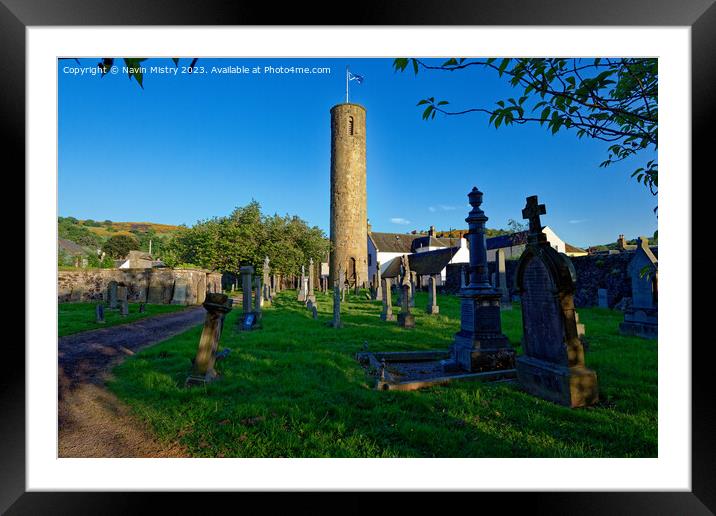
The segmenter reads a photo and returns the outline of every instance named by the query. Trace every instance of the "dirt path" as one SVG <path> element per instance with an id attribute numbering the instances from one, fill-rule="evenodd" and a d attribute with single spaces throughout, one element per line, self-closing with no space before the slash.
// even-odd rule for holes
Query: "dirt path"
<path id="1" fill-rule="evenodd" d="M 60 337 L 58 349 L 58 395 L 59 457 L 183 457 L 188 455 L 178 443 L 168 445 L 156 442 L 144 426 L 130 412 L 128 408 L 104 388 L 104 382 L 111 368 L 127 356 L 133 354 L 140 349 L 164 340 L 203 322 L 206 312 L 200 306 L 173 313 L 146 318 L 132 323 Z"/>

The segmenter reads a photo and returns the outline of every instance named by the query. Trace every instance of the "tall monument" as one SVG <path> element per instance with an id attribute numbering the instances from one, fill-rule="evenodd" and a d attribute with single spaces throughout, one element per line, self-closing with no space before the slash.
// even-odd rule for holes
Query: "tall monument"
<path id="1" fill-rule="evenodd" d="M 331 181 L 330 230 L 331 251 L 330 256 L 329 284 L 334 285 L 340 267 L 346 273 L 346 279 L 350 286 L 359 286 L 368 281 L 367 246 L 366 158 L 366 111 L 363 106 L 347 102 L 333 106 L 331 110 Z"/>

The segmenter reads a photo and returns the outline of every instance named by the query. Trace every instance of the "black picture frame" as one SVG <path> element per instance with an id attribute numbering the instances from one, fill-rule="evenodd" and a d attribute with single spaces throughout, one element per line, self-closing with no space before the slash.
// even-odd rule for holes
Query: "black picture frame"
<path id="1" fill-rule="evenodd" d="M 244 3 L 215 0 L 192 1 L 40 0 L 0 0 L 0 38 L 2 81 L 2 119 L 7 130 L 5 158 L 19 164 L 7 172 L 12 175 L 25 166 L 25 31 L 28 26 L 153 25 L 272 25 L 295 24 L 320 25 L 415 25 L 670 26 L 691 26 L 692 57 L 692 169 L 707 169 L 707 144 L 713 144 L 708 135 L 716 101 L 716 7 L 713 0 L 681 0 L 677 2 L 654 2 L 647 0 L 551 0 L 456 1 L 448 5 L 438 0 L 387 3 L 378 1 L 344 4 L 342 13 L 336 5 L 296 2 L 280 6 L 265 2 Z M 510 493 L 510 504 L 528 504 L 531 514 L 714 514 L 716 510 L 716 406 L 709 358 L 710 338 L 692 347 L 692 492 L 612 492 Z M 25 352 L 10 338 L 4 348 L 5 366 L 0 380 L 0 511 L 10 514 L 125 514 L 146 507 L 146 495 L 119 493 L 26 493 L 25 483 Z M 376 502 L 374 494 L 351 493 L 341 503 L 346 512 L 385 511 L 400 503 L 401 512 L 409 511 L 408 499 Z M 476 508 L 488 502 L 505 506 L 504 493 L 451 494 L 454 503 L 466 503 Z M 181 503 L 182 512 L 201 510 L 208 498 L 158 492 L 161 503 Z M 328 506 L 305 493 L 290 497 L 293 510 L 303 506 L 315 510 Z M 260 499 L 264 510 L 287 502 L 285 495 L 274 495 Z M 692 270 L 708 267 L 705 256 L 692 256 Z M 212 494 L 211 506 L 217 509 L 224 495 Z M 688 329 L 683 342 L 663 343 L 688 349 Z M 412 496 L 411 503 L 422 504 L 422 496 Z M 252 505 L 252 500 L 243 500 L 246 509 Z"/>

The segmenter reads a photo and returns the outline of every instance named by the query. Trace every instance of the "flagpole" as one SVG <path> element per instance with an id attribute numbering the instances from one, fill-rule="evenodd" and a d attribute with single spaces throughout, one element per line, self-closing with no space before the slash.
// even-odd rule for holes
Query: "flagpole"
<path id="1" fill-rule="evenodd" d="M 349 68 L 347 64 L 346 69 L 346 103 L 349 103 L 349 97 L 348 93 L 349 83 Z"/>

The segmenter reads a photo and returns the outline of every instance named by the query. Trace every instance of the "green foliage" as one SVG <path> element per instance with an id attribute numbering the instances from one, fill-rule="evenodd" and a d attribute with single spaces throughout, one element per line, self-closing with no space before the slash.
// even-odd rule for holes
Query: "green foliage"
<path id="1" fill-rule="evenodd" d="M 278 273 L 288 274 L 300 272 L 300 266 L 307 264 L 311 257 L 316 262 L 324 259 L 329 247 L 329 243 L 323 231 L 316 227 L 310 227 L 301 219 L 295 216 L 263 215 L 258 202 L 254 201 L 245 206 L 236 208 L 229 216 L 200 221 L 192 227 L 182 229 L 166 246 L 163 259 L 167 265 L 172 266 L 181 263 L 190 263 L 203 268 L 238 274 L 240 266 L 252 264 L 258 273 L 262 271 L 264 257 L 269 256 L 271 269 Z"/>
<path id="2" fill-rule="evenodd" d="M 58 234 L 59 238 L 70 240 L 80 245 L 89 247 L 98 248 L 101 244 L 101 238 L 96 235 L 84 226 L 80 225 L 78 220 L 73 217 L 58 217 Z"/>
<path id="3" fill-rule="evenodd" d="M 123 258 L 128 254 L 130 250 L 139 250 L 139 242 L 135 237 L 123 234 L 110 236 L 102 246 L 102 251 L 111 257 L 117 259 Z"/>
<path id="4" fill-rule="evenodd" d="M 510 232 L 515 233 L 524 231 L 528 229 L 527 225 L 514 219 L 509 219 L 508 222 L 508 227 L 510 231 Z"/>
<path id="5" fill-rule="evenodd" d="M 101 269 L 102 268 L 114 268 L 115 266 L 114 259 L 113 261 L 112 257 L 107 254 L 106 253 L 100 264 Z"/>
<path id="6" fill-rule="evenodd" d="M 371 351 L 395 351 L 447 349 L 459 327 L 460 301 L 456 296 L 439 296 L 440 316 L 431 316 L 415 309 L 416 327 L 409 331 L 379 319 L 381 304 L 350 294 L 341 306 L 344 327 L 338 330 L 325 326 L 332 316 L 331 297 L 316 292 L 319 320 L 314 320 L 292 292 L 281 292 L 263 312 L 263 329 L 244 333 L 235 328 L 241 310 L 235 309 L 227 315 L 219 347 L 231 349 L 229 356 L 216 364 L 221 379 L 204 387 L 183 387 L 197 351 L 201 326 L 136 353 L 114 369 L 109 388 L 152 428 L 155 437 L 168 445 L 177 443 L 193 457 L 657 457 L 657 366 L 657 342 L 617 334 L 622 313 L 604 309 L 579 309 L 580 320 L 586 324 L 590 342 L 585 364 L 599 374 L 600 403 L 587 409 L 570 409 L 530 396 L 515 383 L 457 382 L 411 392 L 377 391 L 354 355 L 367 342 Z M 504 332 L 520 353 L 522 330 L 519 304 L 502 314 Z M 428 294 L 418 291 L 415 305 L 424 307 Z"/>
<path id="7" fill-rule="evenodd" d="M 512 86 L 521 90 L 520 95 L 504 100 L 498 100 L 493 108 L 474 108 L 452 111 L 443 108 L 449 102 L 431 97 L 418 101 L 417 106 L 426 106 L 421 113 L 424 120 L 434 119 L 437 112 L 453 116 L 477 111 L 489 115 L 489 123 L 495 127 L 532 122 L 545 126 L 553 135 L 563 129 L 573 129 L 579 138 L 587 137 L 609 142 L 608 157 L 599 166 L 605 167 L 633 156 L 646 149 L 656 150 L 658 143 L 658 59 L 652 58 L 592 59 L 535 58 L 519 59 L 449 59 L 438 66 L 430 66 L 417 59 L 399 58 L 393 61 L 394 70 L 403 72 L 411 63 L 416 76 L 420 68 L 453 72 L 475 66 L 494 70 L 501 77 L 506 76 Z M 635 170 L 632 175 L 656 196 L 658 188 L 658 166 L 656 160 L 649 160 L 646 165 Z"/>

